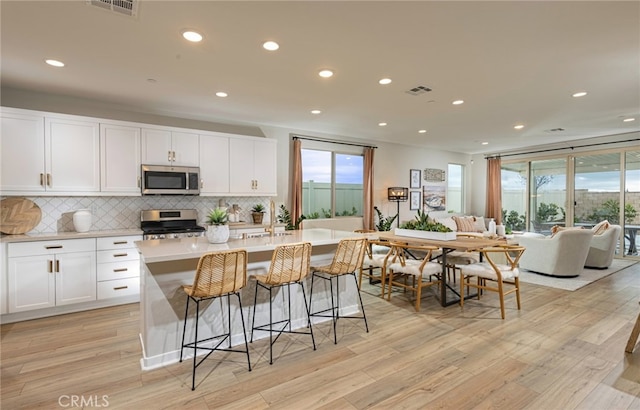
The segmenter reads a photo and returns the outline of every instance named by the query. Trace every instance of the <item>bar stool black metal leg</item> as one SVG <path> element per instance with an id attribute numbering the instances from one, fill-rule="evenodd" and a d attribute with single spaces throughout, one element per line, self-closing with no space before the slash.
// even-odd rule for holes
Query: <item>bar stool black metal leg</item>
<path id="1" fill-rule="evenodd" d="M 357 289 L 358 296 L 360 304 L 360 306 L 362 310 L 363 317 L 365 324 L 366 331 L 367 333 L 369 332 L 368 325 L 364 308 L 361 296 L 359 289 Z M 354 281 L 356 284 L 356 288 L 357 286 L 357 280 L 354 272 L 353 274 Z"/>
<path id="2" fill-rule="evenodd" d="M 183 328 L 182 340 L 181 347 L 180 358 L 179 362 L 182 362 L 183 358 L 183 353 L 186 330 L 186 326 L 188 315 L 188 311 L 190 298 L 187 294 L 187 301 L 185 310 L 185 314 Z"/>
<path id="3" fill-rule="evenodd" d="M 251 371 L 251 366 L 247 338 L 245 324 L 243 315 L 243 311 L 240 294 L 239 293 L 235 293 L 238 298 L 239 308 L 242 326 L 244 339 L 245 347 L 247 356 L 248 366 L 248 370 Z"/>
<path id="4" fill-rule="evenodd" d="M 303 298 L 305 306 L 306 314 L 307 312 L 308 325 L 312 339 L 313 347 L 314 350 L 316 350 L 315 338 L 314 337 L 311 323 L 310 318 L 310 307 L 307 303 L 305 292 L 304 285 L 302 282 L 298 282 L 302 289 Z"/>

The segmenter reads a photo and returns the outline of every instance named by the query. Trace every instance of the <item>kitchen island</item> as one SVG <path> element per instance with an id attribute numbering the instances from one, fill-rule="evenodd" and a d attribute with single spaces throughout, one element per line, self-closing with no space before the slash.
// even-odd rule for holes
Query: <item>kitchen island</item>
<path id="1" fill-rule="evenodd" d="M 299 231 L 289 231 L 275 235 L 242 239 L 232 239 L 222 244 L 209 244 L 206 238 L 188 238 L 138 241 L 136 245 L 141 255 L 141 286 L 140 309 L 141 325 L 140 336 L 143 355 L 140 366 L 146 370 L 174 363 L 179 361 L 186 297 L 181 285 L 192 284 L 199 258 L 205 253 L 232 249 L 246 249 L 248 253 L 248 274 L 265 274 L 268 270 L 272 254 L 276 246 L 304 241 L 312 244 L 312 265 L 329 264 L 340 239 L 361 236 L 357 233 L 324 229 L 307 229 Z M 200 326 L 198 332 L 199 338 L 221 333 L 222 329 L 218 317 L 227 317 L 220 314 L 222 308 L 226 308 L 226 298 L 213 300 L 201 310 Z M 358 312 L 357 289 L 354 283 L 341 278 L 345 282 L 340 284 L 341 313 L 348 315 Z M 291 289 L 292 327 L 306 327 L 306 317 L 299 286 L 295 286 Z M 255 280 L 248 280 L 247 285 L 241 292 L 242 309 L 249 337 L 252 316 Z M 239 308 L 236 298 L 231 298 L 232 332 L 232 345 L 244 343 L 239 317 Z M 330 306 L 329 290 L 322 281 L 317 283 L 313 298 L 314 310 L 325 309 Z M 268 297 L 266 292 L 259 292 L 255 323 L 262 324 L 268 321 Z M 187 324 L 186 340 L 193 340 L 193 324 L 191 316 Z M 254 340 L 268 336 L 267 332 L 256 332 Z M 309 293 L 311 274 L 306 279 L 305 288 Z M 283 298 L 279 290 L 273 298 Z M 273 314 L 285 314 L 282 310 Z"/>

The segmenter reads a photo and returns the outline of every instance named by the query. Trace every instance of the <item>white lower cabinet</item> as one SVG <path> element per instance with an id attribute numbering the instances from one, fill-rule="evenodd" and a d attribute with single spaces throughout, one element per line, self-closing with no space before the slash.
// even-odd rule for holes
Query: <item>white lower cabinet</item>
<path id="1" fill-rule="evenodd" d="M 92 239 L 77 239 L 54 241 L 42 241 L 23 243 L 9 243 L 8 248 L 8 287 L 9 313 L 13 313 L 83 302 L 96 301 L 96 240 Z"/>
<path id="2" fill-rule="evenodd" d="M 123 236 L 121 237 L 113 237 L 97 238 L 97 299 L 100 300 L 124 296 L 140 295 L 140 275 L 139 254 L 134 244 L 135 241 L 143 239 L 141 236 Z"/>

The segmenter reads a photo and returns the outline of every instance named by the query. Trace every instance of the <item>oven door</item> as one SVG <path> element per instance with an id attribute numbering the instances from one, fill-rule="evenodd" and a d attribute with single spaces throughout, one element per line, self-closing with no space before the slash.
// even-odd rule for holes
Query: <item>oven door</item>
<path id="1" fill-rule="evenodd" d="M 142 195 L 199 195 L 199 168 L 191 167 L 179 167 L 148 165 L 142 165 Z"/>

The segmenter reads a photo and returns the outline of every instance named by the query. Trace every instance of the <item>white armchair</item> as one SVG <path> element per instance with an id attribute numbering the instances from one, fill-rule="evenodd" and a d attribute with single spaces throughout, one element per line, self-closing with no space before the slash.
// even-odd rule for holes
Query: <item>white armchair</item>
<path id="1" fill-rule="evenodd" d="M 523 236 L 518 238 L 518 243 L 526 248 L 520 260 L 519 267 L 539 273 L 561 277 L 577 277 L 583 270 L 593 235 L 592 231 L 588 229 L 561 230 L 551 237 L 539 237 Z"/>
<path id="2" fill-rule="evenodd" d="M 612 262 L 622 227 L 618 225 L 610 225 L 602 234 L 594 235 L 591 240 L 588 255 L 584 266 L 590 268 L 604 269 L 608 268 Z"/>

